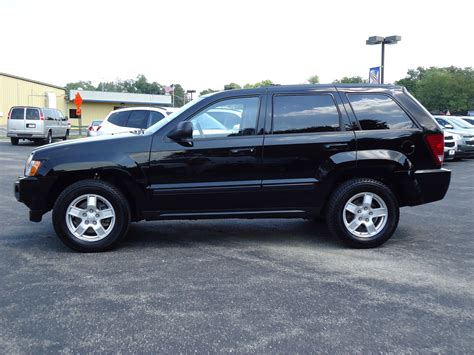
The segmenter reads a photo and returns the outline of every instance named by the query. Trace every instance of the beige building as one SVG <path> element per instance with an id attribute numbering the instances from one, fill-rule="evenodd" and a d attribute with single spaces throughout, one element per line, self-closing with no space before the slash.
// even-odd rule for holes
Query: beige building
<path id="1" fill-rule="evenodd" d="M 0 126 L 6 125 L 8 113 L 12 106 L 22 105 L 57 108 L 67 115 L 66 108 L 66 99 L 65 101 L 66 90 L 62 87 L 20 77 L 4 73 L 0 73 Z"/>
<path id="2" fill-rule="evenodd" d="M 73 126 L 79 126 L 77 125 L 88 126 L 92 120 L 103 120 L 111 110 L 127 107 L 147 106 L 160 107 L 171 106 L 172 97 L 168 95 L 136 94 L 132 93 L 106 92 L 98 91 L 71 90 L 68 98 L 66 115 L 68 115 Z M 81 115 L 80 119 L 76 115 L 76 107 L 74 101 L 76 93 L 80 93 L 83 101 L 81 108 Z"/>

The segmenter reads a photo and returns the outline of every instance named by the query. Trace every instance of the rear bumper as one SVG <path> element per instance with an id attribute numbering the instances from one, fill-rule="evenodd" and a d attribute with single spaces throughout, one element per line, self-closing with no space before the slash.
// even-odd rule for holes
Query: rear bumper
<path id="1" fill-rule="evenodd" d="M 451 171 L 446 169 L 435 169 L 431 170 L 420 170 L 412 172 L 403 185 L 402 192 L 405 198 L 404 205 L 414 206 L 417 205 L 424 204 L 440 200 L 444 198 L 448 190 L 451 177 Z"/>
<path id="2" fill-rule="evenodd" d="M 20 177 L 14 184 L 14 194 L 17 200 L 23 203 L 30 208 L 30 220 L 36 222 L 41 221 L 42 215 L 49 211 L 51 208 L 51 200 L 49 195 L 54 182 L 55 182 L 55 178 L 45 177 Z"/>
<path id="3" fill-rule="evenodd" d="M 7 132 L 7 137 L 17 138 L 22 139 L 31 139 L 42 138 L 46 138 L 46 135 L 43 133 L 31 133 L 11 132 Z"/>

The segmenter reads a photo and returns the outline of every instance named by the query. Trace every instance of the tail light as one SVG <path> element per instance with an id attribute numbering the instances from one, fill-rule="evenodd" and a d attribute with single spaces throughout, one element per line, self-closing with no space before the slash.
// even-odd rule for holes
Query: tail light
<path id="1" fill-rule="evenodd" d="M 100 125 L 99 125 L 96 130 L 97 131 L 99 131 L 101 127 Z"/>
<path id="2" fill-rule="evenodd" d="M 94 130 L 93 129 L 93 126 L 91 126 L 87 129 L 90 131 Z"/>
<path id="3" fill-rule="evenodd" d="M 444 136 L 441 132 L 440 134 L 429 134 L 425 136 L 425 139 L 435 160 L 436 163 L 441 164 L 443 163 L 444 157 Z"/>
<path id="4" fill-rule="evenodd" d="M 44 120 L 44 115 L 43 111 L 40 110 L 40 120 Z"/>

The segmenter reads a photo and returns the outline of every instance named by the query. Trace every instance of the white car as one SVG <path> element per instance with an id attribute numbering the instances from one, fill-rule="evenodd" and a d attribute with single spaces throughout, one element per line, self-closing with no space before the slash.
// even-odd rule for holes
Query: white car
<path id="1" fill-rule="evenodd" d="M 171 113 L 165 109 L 161 108 L 147 107 L 133 107 L 129 108 L 119 109 L 110 112 L 101 124 L 101 128 L 97 131 L 97 135 L 104 135 L 128 132 L 137 129 L 145 129 L 153 125 Z"/>

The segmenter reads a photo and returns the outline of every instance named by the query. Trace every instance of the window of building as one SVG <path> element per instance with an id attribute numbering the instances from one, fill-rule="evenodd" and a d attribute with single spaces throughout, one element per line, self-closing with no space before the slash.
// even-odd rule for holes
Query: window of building
<path id="1" fill-rule="evenodd" d="M 314 95 L 278 95 L 273 97 L 273 134 L 305 133 L 318 132 L 336 131 L 340 130 L 340 117 L 336 105 L 332 96 L 328 94 L 318 94 Z"/>
<path id="2" fill-rule="evenodd" d="M 192 118 L 191 121 L 193 124 L 193 137 L 198 139 L 207 138 L 242 136 L 254 135 L 256 132 L 260 101 L 258 97 L 247 97 L 245 98 L 239 98 L 224 100 L 212 105 Z M 230 112 L 236 116 L 237 120 L 226 126 L 226 122 L 221 123 L 215 114 L 220 112 Z"/>
<path id="3" fill-rule="evenodd" d="M 404 129 L 417 128 L 409 117 L 391 97 L 381 94 L 348 94 L 349 100 L 362 130 L 389 129 Z"/>

